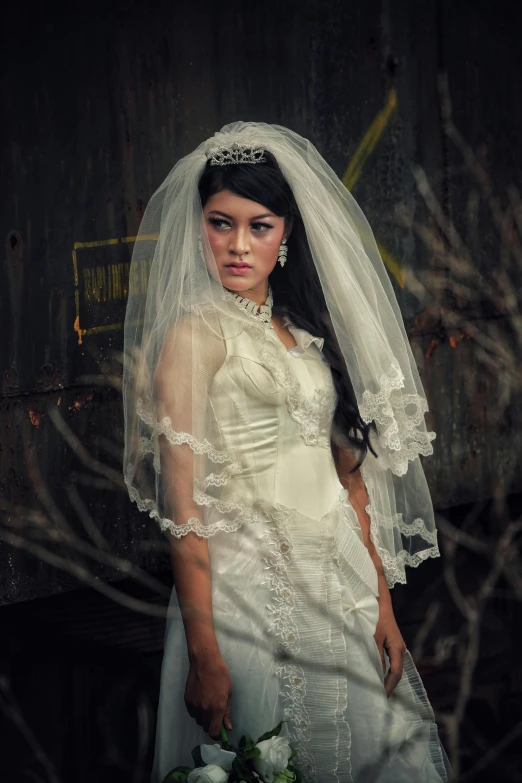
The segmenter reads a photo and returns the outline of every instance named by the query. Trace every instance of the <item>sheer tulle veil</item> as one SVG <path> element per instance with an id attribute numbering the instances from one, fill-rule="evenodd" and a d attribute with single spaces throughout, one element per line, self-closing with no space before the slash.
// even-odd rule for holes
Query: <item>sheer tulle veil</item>
<path id="1" fill-rule="evenodd" d="M 244 524 L 255 524 L 265 511 L 255 474 L 246 473 L 223 434 L 210 394 L 216 373 L 220 371 L 220 385 L 241 438 L 248 438 L 251 425 L 243 387 L 236 377 L 224 373 L 228 337 L 245 328 L 258 328 L 234 303 L 232 295 L 221 286 L 204 227 L 197 184 L 210 154 L 235 144 L 271 151 L 295 195 L 337 340 L 343 355 L 363 420 L 376 423 L 377 431 L 371 437 L 376 456 L 368 452 L 361 469 L 368 490 L 372 537 L 382 559 L 390 586 L 405 581 L 405 565 L 415 566 L 428 557 L 439 555 L 431 498 L 419 456 L 431 454 L 434 433 L 427 431 L 424 417 L 428 406 L 394 292 L 366 218 L 350 193 L 310 142 L 283 126 L 235 121 L 217 133 L 176 164 L 147 205 L 133 253 L 124 334 L 125 479 L 131 499 L 174 536 L 193 531 L 207 537 L 220 529 L 232 533 Z M 189 518 L 174 519 L 169 494 L 172 490 L 190 492 L 194 511 Z M 177 476 L 161 474 L 161 447 L 178 452 L 185 481 L 177 483 Z M 176 386 L 175 401 L 166 405 L 160 390 L 165 383 Z M 169 378 L 157 378 L 158 359 L 168 353 Z M 244 489 L 239 495 L 227 490 L 231 477 L 240 478 Z"/>

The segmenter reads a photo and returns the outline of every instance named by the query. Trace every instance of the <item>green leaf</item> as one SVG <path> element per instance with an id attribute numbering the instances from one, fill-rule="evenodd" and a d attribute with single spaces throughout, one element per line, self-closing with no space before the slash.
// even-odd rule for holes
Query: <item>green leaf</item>
<path id="1" fill-rule="evenodd" d="M 200 746 L 198 745 L 192 749 L 191 753 L 194 763 L 195 767 L 204 767 L 205 765 L 201 755 Z"/>
<path id="2" fill-rule="evenodd" d="M 162 783 L 185 783 L 192 769 L 188 767 L 178 766 L 169 772 L 164 779 Z"/>
<path id="3" fill-rule="evenodd" d="M 245 760 L 249 760 L 261 756 L 261 751 L 254 745 L 245 748 L 242 754 L 241 753 L 241 758 Z"/>
<path id="4" fill-rule="evenodd" d="M 243 735 L 240 740 L 239 743 L 239 750 L 242 751 L 242 750 L 250 747 L 255 745 L 254 741 L 250 735 Z"/>
<path id="5" fill-rule="evenodd" d="M 280 721 L 278 725 L 273 729 L 264 733 L 264 734 L 259 737 L 257 741 L 258 743 L 262 741 L 266 740 L 279 735 L 282 727 L 282 724 L 287 721 Z"/>
<path id="6" fill-rule="evenodd" d="M 223 724 L 221 725 L 220 734 L 220 741 L 223 743 L 228 743 L 228 735 Z"/>

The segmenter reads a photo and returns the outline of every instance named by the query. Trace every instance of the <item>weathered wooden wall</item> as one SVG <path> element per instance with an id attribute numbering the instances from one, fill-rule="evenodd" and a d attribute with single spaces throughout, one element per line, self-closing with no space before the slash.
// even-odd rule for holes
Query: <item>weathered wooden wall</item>
<path id="1" fill-rule="evenodd" d="M 474 186 L 461 158 L 442 132 L 437 85 L 439 72 L 447 72 L 456 123 L 471 147 L 482 155 L 500 193 L 517 181 L 522 161 L 522 111 L 517 93 L 520 82 L 519 9 L 515 3 L 396 0 L 318 0 L 211 3 L 207 1 L 50 3 L 29 9 L 13 5 L 5 15 L 3 43 L 1 162 L 3 205 L 0 232 L 5 244 L 0 302 L 0 370 L 3 386 L 0 402 L 0 490 L 9 503 L 9 524 L 1 530 L 35 540 L 24 507 L 62 518 L 88 540 L 70 500 L 73 486 L 100 530 L 118 553 L 151 568 L 161 559 L 151 545 L 160 540 L 150 521 L 135 512 L 125 495 L 100 479 L 52 422 L 56 410 L 90 454 L 118 471 L 122 421 L 119 392 L 96 384 L 91 376 L 121 348 L 125 271 L 135 234 L 148 198 L 177 160 L 226 123 L 238 119 L 278 122 L 310 138 L 341 176 L 393 87 L 398 105 L 352 191 L 368 216 L 379 241 L 402 268 L 422 272 L 430 262 L 421 240 L 396 220 L 397 204 L 420 221 L 429 219 L 412 174 L 412 164 L 422 165 L 445 212 L 453 218 L 472 252 L 473 262 L 486 274 L 498 257 L 498 238 L 486 211 L 469 221 Z M 397 291 L 428 392 L 437 436 L 435 457 L 426 463 L 436 505 L 443 508 L 492 495 L 502 484 L 502 475 L 519 463 L 522 430 L 521 407 L 512 405 L 502 421 L 494 414 L 501 391 L 497 379 L 487 373 L 480 384 L 470 382 L 480 370 L 473 340 L 452 340 L 425 312 L 425 302 L 398 286 Z M 4 603 L 59 591 L 76 584 L 77 576 L 3 542 L 0 562 Z M 87 563 L 91 575 L 109 573 L 89 556 L 60 545 L 56 551 L 74 565 Z M 473 313 L 476 323 L 504 330 L 504 313 L 487 307 Z"/>

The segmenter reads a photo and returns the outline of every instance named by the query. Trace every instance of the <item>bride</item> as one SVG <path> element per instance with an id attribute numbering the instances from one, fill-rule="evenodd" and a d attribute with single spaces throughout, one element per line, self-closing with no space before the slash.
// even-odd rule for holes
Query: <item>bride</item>
<path id="1" fill-rule="evenodd" d="M 174 576 L 162 671 L 153 780 L 157 783 L 176 765 L 192 765 L 190 751 L 196 745 L 218 737 L 223 723 L 233 743 L 244 733 L 256 737 L 284 720 L 282 731 L 296 749 L 301 779 L 310 783 L 429 783 L 448 779 L 447 764 L 428 699 L 394 617 L 389 587 L 405 581 L 405 567 L 439 555 L 432 507 L 419 456 L 431 454 L 433 434 L 425 429 L 426 401 L 395 297 L 370 229 L 356 202 L 312 145 L 294 132 L 272 124 L 233 122 L 178 162 L 149 202 L 134 249 L 125 326 L 125 478 L 132 500 L 168 533 Z"/>

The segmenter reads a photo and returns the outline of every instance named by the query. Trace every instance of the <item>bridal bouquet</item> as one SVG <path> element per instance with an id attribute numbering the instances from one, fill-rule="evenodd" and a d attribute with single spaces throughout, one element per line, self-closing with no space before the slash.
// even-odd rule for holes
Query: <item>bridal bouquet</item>
<path id="1" fill-rule="evenodd" d="M 292 763 L 296 753 L 286 738 L 279 736 L 282 725 L 281 721 L 274 729 L 263 734 L 256 742 L 248 735 L 242 736 L 237 748 L 230 744 L 225 729 L 221 727 L 221 742 L 210 745 L 203 744 L 195 747 L 192 751 L 195 768 L 177 767 L 166 776 L 163 783 L 299 783 L 300 778 Z"/>

